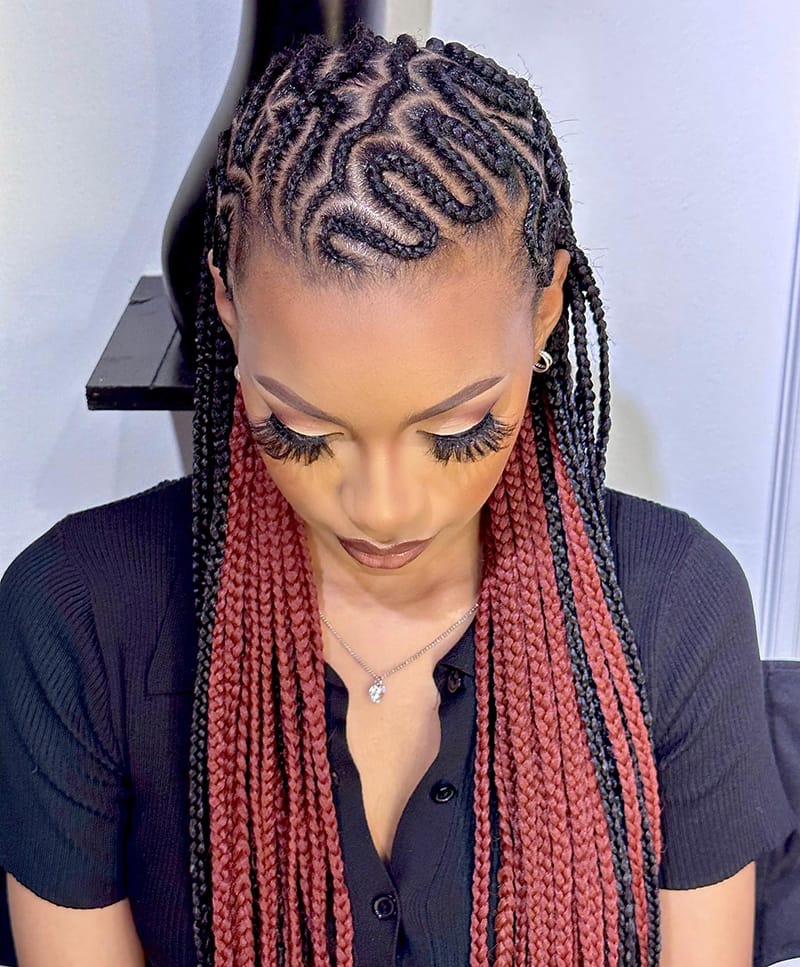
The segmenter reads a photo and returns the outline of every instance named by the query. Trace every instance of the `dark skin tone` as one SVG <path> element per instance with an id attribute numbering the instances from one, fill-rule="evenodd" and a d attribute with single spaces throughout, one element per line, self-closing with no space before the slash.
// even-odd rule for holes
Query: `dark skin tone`
<path id="1" fill-rule="evenodd" d="M 273 412 L 296 432 L 328 437 L 332 453 L 309 465 L 262 456 L 274 480 L 306 524 L 321 609 L 356 652 L 380 672 L 408 657 L 461 616 L 475 601 L 480 583 L 479 514 L 504 468 L 526 409 L 532 366 L 561 315 L 568 252 L 556 251 L 553 279 L 532 310 L 535 294 L 530 283 L 522 284 L 497 255 L 502 249 L 472 246 L 433 266 L 421 264 L 408 280 L 358 292 L 306 286 L 289 264 L 261 252 L 253 258 L 232 302 L 212 264 L 217 307 L 236 348 L 247 415 L 258 421 Z M 463 626 L 389 681 L 386 699 L 375 707 L 366 696 L 367 676 L 323 627 L 325 657 L 349 688 L 347 741 L 361 778 L 365 814 L 378 855 L 389 858 L 397 822 L 409 797 L 439 749 L 438 693 L 431 677 L 433 666 L 463 632 Z M 662 967 L 702 967 L 709 963 L 743 967 L 751 962 L 756 864 L 750 863 L 725 881 L 693 890 L 662 890 Z M 456 433 L 473 425 L 489 411 L 517 428 L 500 450 L 472 463 L 439 463 L 430 455 L 430 434 Z M 399 570 L 376 572 L 354 561 L 340 546 L 336 535 L 383 544 L 434 537 L 422 556 Z M 404 428 L 406 416 L 445 399 L 471 382 L 500 375 L 501 380 L 472 400 L 423 423 Z M 255 380 L 256 374 L 273 377 L 350 428 L 312 418 L 274 397 Z"/>

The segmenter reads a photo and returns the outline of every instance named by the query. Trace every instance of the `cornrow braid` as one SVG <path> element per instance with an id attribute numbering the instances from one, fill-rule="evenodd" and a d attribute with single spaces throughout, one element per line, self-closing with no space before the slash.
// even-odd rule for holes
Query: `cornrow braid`
<path id="1" fill-rule="evenodd" d="M 359 23 L 336 47 L 315 36 L 275 55 L 259 81 L 241 97 L 230 129 L 220 134 L 217 161 L 208 178 L 204 243 L 231 294 L 253 247 L 267 243 L 290 255 L 308 277 L 355 285 L 367 277 L 393 278 L 436 251 L 481 240 L 501 226 L 514 225 L 519 244 L 513 262 L 538 289 L 552 282 L 556 248 L 570 253 L 561 315 L 547 343 L 554 365 L 531 383 L 529 409 L 500 480 L 482 511 L 480 535 L 485 560 L 475 623 L 476 732 L 470 964 L 512 967 L 537 963 L 657 966 L 661 949 L 657 878 L 661 847 L 659 793 L 645 680 L 616 574 L 605 511 L 605 460 L 610 422 L 608 343 L 603 305 L 590 265 L 574 236 L 567 168 L 545 112 L 528 82 L 462 45 L 431 38 L 422 48 L 407 34 L 390 43 Z M 323 646 L 310 554 L 302 522 L 279 492 L 256 450 L 232 373 L 234 350 L 215 308 L 213 282 L 204 260 L 198 302 L 193 491 L 194 576 L 199 646 L 190 749 L 190 841 L 194 937 L 199 965 L 353 965 L 354 934 L 327 757 Z M 589 348 L 589 319 L 598 338 L 600 387 L 595 392 Z"/>

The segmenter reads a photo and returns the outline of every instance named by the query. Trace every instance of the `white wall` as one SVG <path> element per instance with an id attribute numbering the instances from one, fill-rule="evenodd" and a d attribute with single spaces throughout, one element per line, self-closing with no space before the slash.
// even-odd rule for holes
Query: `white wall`
<path id="1" fill-rule="evenodd" d="M 609 484 L 688 510 L 725 541 L 743 562 L 757 600 L 761 584 L 800 173 L 800 65 L 796 53 L 800 8 L 788 0 L 738 4 L 676 2 L 644 12 L 640 4 L 494 2 L 436 0 L 430 33 L 469 44 L 531 79 L 554 124 L 571 171 L 577 232 L 598 274 L 611 328 L 614 402 Z M 236 42 L 239 10 L 203 0 L 180 6 L 134 2 L 113 8 L 3 5 L 0 122 L 3 190 L 0 331 L 3 493 L 0 515 L 0 570 L 23 545 L 68 511 L 123 495 L 183 472 L 172 417 L 164 413 L 88 413 L 82 389 L 140 274 L 159 272 L 161 229 L 176 188 L 225 84 Z M 427 8 L 419 3 L 393 6 L 386 27 L 415 30 L 396 11 Z"/>
<path id="2" fill-rule="evenodd" d="M 226 82 L 238 34 L 238 11 L 208 0 L 178 5 L 132 2 L 105 8 L 96 4 L 53 5 L 3 4 L 0 10 L 0 176 L 1 180 L 0 255 L 0 465 L 2 469 L 0 516 L 0 572 L 16 552 L 67 512 L 119 497 L 183 473 L 172 416 L 166 413 L 87 412 L 83 388 L 141 274 L 159 274 L 162 227 L 175 193 Z M 176 420 L 184 432 L 188 414 Z"/>

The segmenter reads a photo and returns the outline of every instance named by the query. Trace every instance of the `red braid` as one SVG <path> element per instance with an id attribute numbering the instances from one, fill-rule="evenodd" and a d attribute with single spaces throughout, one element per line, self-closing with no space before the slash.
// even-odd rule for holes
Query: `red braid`
<path id="1" fill-rule="evenodd" d="M 231 437 L 231 470 L 225 552 L 221 571 L 209 677 L 208 757 L 213 921 L 217 967 L 278 963 L 284 949 L 286 965 L 329 964 L 326 927 L 328 882 L 332 885 L 336 930 L 336 964 L 353 965 L 353 934 L 326 750 L 323 653 L 316 598 L 302 525 L 273 483 L 251 441 L 239 395 Z M 251 885 L 251 866 L 258 889 L 256 898 Z M 254 921 L 260 924 L 257 947 Z"/>
<path id="2" fill-rule="evenodd" d="M 250 437 L 239 392 L 230 442 L 230 485 L 224 558 L 220 576 L 208 688 L 208 759 L 213 928 L 218 967 L 247 967 L 284 961 L 289 966 L 353 964 L 353 929 L 327 758 L 323 651 L 316 590 L 303 525 L 275 486 Z M 483 518 L 484 569 L 475 632 L 476 740 L 474 804 L 476 823 L 471 925 L 471 964 L 503 967 L 552 962 L 598 967 L 619 961 L 619 908 L 609 824 L 581 710 L 554 558 L 532 422 L 526 420 Z M 657 862 L 661 848 L 657 773 L 643 710 L 603 590 L 580 509 L 572 489 L 548 407 L 547 426 L 578 628 L 618 776 L 640 951 L 649 949 L 644 831 L 649 825 Z M 490 872 L 490 794 L 496 794 L 501 850 L 493 962 L 487 948 Z M 329 948 L 328 917 L 335 931 L 335 944 Z M 639 787 L 647 816 L 640 813 Z"/>

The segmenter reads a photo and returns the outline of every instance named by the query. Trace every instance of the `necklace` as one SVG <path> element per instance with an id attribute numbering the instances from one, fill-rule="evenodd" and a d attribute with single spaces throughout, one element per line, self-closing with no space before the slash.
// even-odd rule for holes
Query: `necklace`
<path id="1" fill-rule="evenodd" d="M 466 613 L 448 628 L 416 653 L 381 674 L 377 673 L 359 656 L 352 649 L 333 627 L 321 611 L 320 616 L 323 622 L 347 651 L 358 663 L 372 677 L 373 681 L 368 690 L 369 697 L 374 704 L 380 703 L 386 691 L 385 679 L 391 675 L 407 666 L 432 648 L 477 611 L 478 603 L 476 602 Z"/>

